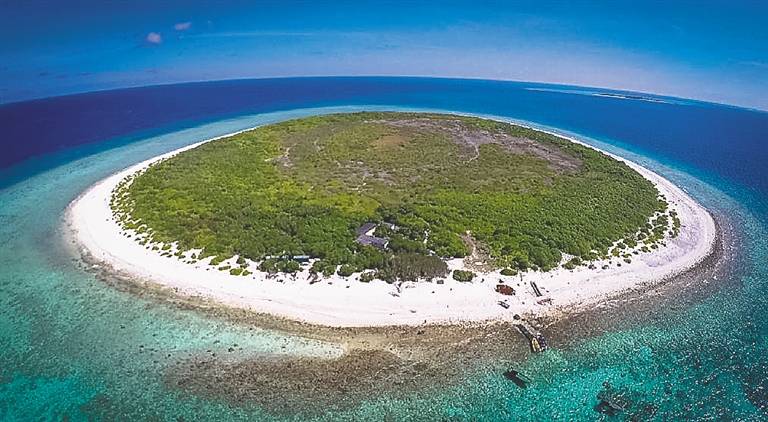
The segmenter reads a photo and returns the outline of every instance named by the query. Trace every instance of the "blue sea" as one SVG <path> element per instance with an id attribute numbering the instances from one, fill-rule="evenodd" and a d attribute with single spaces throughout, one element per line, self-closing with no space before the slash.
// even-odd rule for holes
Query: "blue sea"
<path id="1" fill-rule="evenodd" d="M 606 382 L 646 408 L 639 420 L 768 420 L 768 159 L 768 113 L 696 101 L 622 93 L 631 97 L 595 95 L 605 91 L 579 87 L 481 80 L 363 77 L 359 78 L 294 78 L 229 81 L 161 86 L 99 92 L 0 105 L 0 367 L 0 420 L 310 420 L 626 420 L 628 411 L 611 416 L 596 412 L 597 396 Z M 306 115 L 364 109 L 452 111 L 512 120 L 564 133 L 638 162 L 674 181 L 707 207 L 738 237 L 727 279 L 697 280 L 711 287 L 705 296 L 668 308 L 662 318 L 643 318 L 601 331 L 517 363 L 517 368 L 533 381 L 525 390 L 507 381 L 492 364 L 485 370 L 469 370 L 458 385 L 438 386 L 406 396 L 381 393 L 348 407 L 276 415 L 254 406 L 242 406 L 169 389 L 161 378 L 168 364 L 209 350 L 225 355 L 233 343 L 240 347 L 234 359 L 276 354 L 311 356 L 337 353 L 339 346 L 245 325 L 149 299 L 101 281 L 72 256 L 65 239 L 62 216 L 68 204 L 91 184 L 131 164 L 200 140 L 258 125 Z"/>

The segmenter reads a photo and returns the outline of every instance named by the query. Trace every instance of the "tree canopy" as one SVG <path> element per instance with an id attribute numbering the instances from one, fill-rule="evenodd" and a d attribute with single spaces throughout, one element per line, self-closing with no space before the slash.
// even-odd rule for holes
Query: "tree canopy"
<path id="1" fill-rule="evenodd" d="M 415 276 L 446 273 L 444 267 L 425 257 L 462 257 L 472 252 L 467 236 L 487 250 L 490 263 L 498 268 L 526 269 L 535 267 L 546 270 L 559 265 L 563 252 L 587 260 L 609 255 L 609 249 L 618 239 L 634 239 L 641 229 L 655 242 L 668 224 L 665 219 L 647 227 L 654 214 L 667 208 L 652 183 L 623 163 L 604 154 L 556 136 L 510 124 L 478 118 L 442 114 L 367 112 L 309 117 L 266 126 L 207 143 L 157 163 L 119 186 L 113 194 L 112 206 L 122 225 L 143 234 L 146 242 L 178 242 L 180 250 L 203 249 L 201 256 L 228 257 L 238 255 L 258 262 L 274 256 L 308 255 L 323 261 L 317 268 L 326 269 L 344 265 L 344 272 L 380 269 L 382 273 Z M 375 234 L 390 241 L 384 250 L 356 243 L 356 228 L 367 222 L 380 223 Z M 269 261 L 263 265 L 270 270 L 295 271 L 297 267 Z M 406 272 L 403 265 L 419 266 Z"/>

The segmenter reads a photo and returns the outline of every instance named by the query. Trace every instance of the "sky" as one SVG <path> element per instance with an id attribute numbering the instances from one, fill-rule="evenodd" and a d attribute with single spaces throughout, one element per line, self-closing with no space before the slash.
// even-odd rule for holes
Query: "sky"
<path id="1" fill-rule="evenodd" d="M 466 1 L 257 1 L 141 0 L 128 1 L 88 0 L 0 0 L 0 103 L 104 89 L 194 81 L 291 76 L 350 75 L 405 75 L 477 78 L 544 82 L 628 90 L 682 97 L 768 110 L 768 1 L 598 1 L 550 2 L 506 1 L 502 2 Z"/>

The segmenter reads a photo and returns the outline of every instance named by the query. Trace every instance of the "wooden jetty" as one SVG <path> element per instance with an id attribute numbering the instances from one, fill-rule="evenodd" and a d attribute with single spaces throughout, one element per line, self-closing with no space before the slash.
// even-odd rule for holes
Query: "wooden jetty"
<path id="1" fill-rule="evenodd" d="M 548 347 L 545 337 L 537 330 L 524 320 L 520 319 L 515 322 L 515 326 L 526 338 L 529 343 L 529 346 L 532 352 L 537 353 L 545 351 L 549 348 Z"/>

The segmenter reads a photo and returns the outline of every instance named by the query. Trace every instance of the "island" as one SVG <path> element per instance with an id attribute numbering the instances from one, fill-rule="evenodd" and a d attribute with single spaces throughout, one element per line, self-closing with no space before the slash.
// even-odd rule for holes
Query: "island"
<path id="1" fill-rule="evenodd" d="M 563 136 L 509 123 L 476 117 L 447 114 L 398 112 L 364 112 L 313 116 L 269 125 L 191 145 L 131 167 L 96 184 L 70 205 L 67 217 L 78 246 L 94 263 L 134 279 L 166 287 L 183 296 L 201 296 L 223 304 L 311 323 L 336 326 L 373 326 L 510 320 L 519 314 L 553 313 L 580 306 L 589 306 L 617 292 L 670 277 L 696 265 L 711 251 L 715 236 L 715 224 L 708 212 L 674 184 L 638 165 Z"/>

